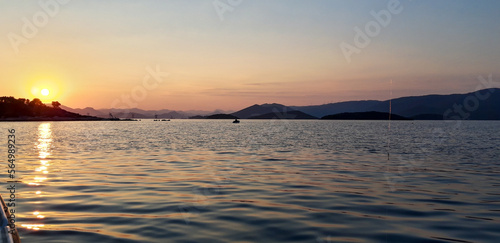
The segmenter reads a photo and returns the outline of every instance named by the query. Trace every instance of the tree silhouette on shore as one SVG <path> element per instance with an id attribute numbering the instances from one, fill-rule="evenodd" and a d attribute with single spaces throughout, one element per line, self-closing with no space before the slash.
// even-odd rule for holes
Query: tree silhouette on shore
<path id="1" fill-rule="evenodd" d="M 52 101 L 52 107 L 45 105 L 40 99 L 36 98 L 32 100 L 20 98 L 18 99 L 11 97 L 3 96 L 5 97 L 0 97 L 0 118 L 11 118 L 34 117 L 60 117 L 75 118 L 79 118 L 84 117 L 79 114 L 74 113 L 66 111 L 60 108 L 61 104 L 57 101 Z"/>

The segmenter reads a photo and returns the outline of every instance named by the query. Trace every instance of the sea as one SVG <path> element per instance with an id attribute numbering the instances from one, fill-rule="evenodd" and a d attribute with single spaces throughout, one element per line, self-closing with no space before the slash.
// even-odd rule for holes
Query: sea
<path id="1" fill-rule="evenodd" d="M 143 120 L 136 121 L 8 122 L 0 123 L 3 169 L 0 174 L 3 185 L 0 192 L 4 199 L 11 197 L 8 186 L 15 183 L 15 223 L 23 243 L 55 242 L 321 242 L 500 242 L 500 121 L 343 121 L 309 120 L 242 120 L 238 125 L 229 120 L 179 120 L 163 121 Z M 15 178 L 9 178 L 8 135 L 15 135 Z"/>

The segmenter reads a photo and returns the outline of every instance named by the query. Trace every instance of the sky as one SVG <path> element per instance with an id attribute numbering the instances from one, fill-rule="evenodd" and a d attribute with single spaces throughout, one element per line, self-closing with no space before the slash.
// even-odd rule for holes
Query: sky
<path id="1" fill-rule="evenodd" d="M 391 98 L 414 95 L 464 93 L 476 90 L 479 83 L 478 76 L 493 75 L 493 79 L 500 77 L 500 1 L 432 0 L 413 1 L 409 0 L 208 0 L 39 0 L 16 1 L 0 0 L 0 96 L 11 96 L 32 99 L 39 96 L 45 103 L 55 100 L 70 107 L 166 109 L 179 110 L 212 110 L 216 109 L 237 110 L 254 104 L 277 103 L 288 105 L 313 105 L 352 100 L 387 100 Z M 51 92 L 46 96 L 40 95 L 42 88 Z"/>

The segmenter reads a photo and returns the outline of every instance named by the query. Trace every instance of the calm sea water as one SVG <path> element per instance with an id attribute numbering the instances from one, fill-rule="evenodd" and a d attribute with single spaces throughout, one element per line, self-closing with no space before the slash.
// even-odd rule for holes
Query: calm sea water
<path id="1" fill-rule="evenodd" d="M 158 122 L 144 120 L 139 122 L 46 122 L 0 123 L 0 134 L 7 145 L 7 129 L 16 128 L 17 158 L 17 196 L 16 213 L 17 223 L 23 242 L 497 242 L 500 238 L 500 122 L 472 121 L 458 122 L 392 122 L 389 129 L 387 122 L 363 121 L 284 121 L 272 120 L 254 121 L 244 120 L 239 125 L 227 121 L 177 120 Z M 7 165 L 1 178 L 7 184 Z M 0 192 L 5 196 L 8 192 L 4 187 Z M 6 145 L 3 154 L 7 158 Z"/>

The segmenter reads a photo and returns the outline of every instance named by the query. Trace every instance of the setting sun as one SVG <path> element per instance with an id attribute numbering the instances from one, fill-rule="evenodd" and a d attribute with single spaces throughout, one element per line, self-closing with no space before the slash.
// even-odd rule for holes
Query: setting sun
<path id="1" fill-rule="evenodd" d="M 41 93 L 43 96 L 48 96 L 50 93 L 48 89 L 43 89 L 42 88 Z"/>
<path id="2" fill-rule="evenodd" d="M 26 92 L 24 96 L 30 99 L 38 98 L 44 103 L 49 103 L 53 101 L 60 101 L 64 97 L 63 93 L 66 89 L 66 85 L 61 78 L 53 75 L 35 75 L 31 77 L 26 77 L 26 81 L 25 85 L 26 89 Z"/>

